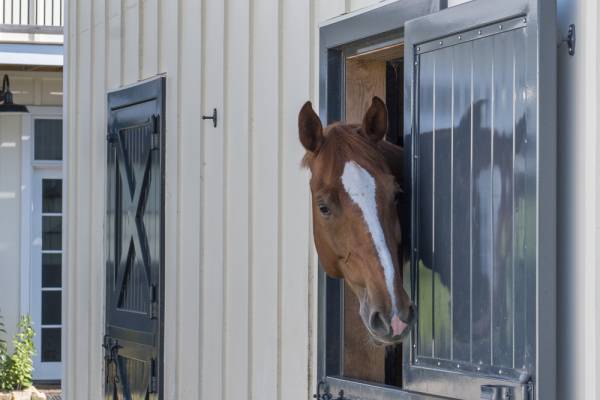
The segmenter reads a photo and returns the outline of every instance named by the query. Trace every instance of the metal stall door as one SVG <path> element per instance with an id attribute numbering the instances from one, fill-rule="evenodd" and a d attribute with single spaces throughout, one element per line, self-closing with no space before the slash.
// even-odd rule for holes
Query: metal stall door
<path id="1" fill-rule="evenodd" d="M 108 94 L 106 247 L 106 334 L 104 342 L 105 354 L 105 399 L 161 399 L 161 364 L 163 296 L 162 289 L 164 270 L 164 102 L 164 78 L 160 78 Z"/>
<path id="2" fill-rule="evenodd" d="M 459 399 L 554 399 L 555 343 L 555 146 L 556 138 L 555 121 L 556 43 L 554 2 L 538 0 L 477 0 L 408 22 L 406 28 L 406 73 L 405 143 L 409 145 L 411 173 L 412 223 L 412 296 L 419 309 L 419 318 L 404 359 L 404 383 L 406 389 Z"/>

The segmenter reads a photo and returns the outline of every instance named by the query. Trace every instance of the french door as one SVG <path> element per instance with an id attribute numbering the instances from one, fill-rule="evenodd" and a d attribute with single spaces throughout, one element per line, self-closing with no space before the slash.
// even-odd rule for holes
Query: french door
<path id="1" fill-rule="evenodd" d="M 31 226 L 32 230 L 31 253 L 31 314 L 36 332 L 35 343 L 37 351 L 34 357 L 34 379 L 39 380 L 60 380 L 62 375 L 61 353 L 62 313 L 62 258 L 63 254 L 62 239 L 62 230 L 63 212 L 62 205 L 63 187 L 62 172 L 60 166 L 52 167 L 36 168 L 33 173 L 31 211 Z"/>

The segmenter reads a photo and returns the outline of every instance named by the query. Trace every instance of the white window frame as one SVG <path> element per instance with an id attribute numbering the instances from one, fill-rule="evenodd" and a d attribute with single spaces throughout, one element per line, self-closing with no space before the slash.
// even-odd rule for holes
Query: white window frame
<path id="1" fill-rule="evenodd" d="M 63 182 L 63 241 L 62 254 L 63 276 L 64 278 L 65 255 L 66 250 L 64 237 L 65 227 L 65 197 L 64 166 L 66 155 L 64 151 L 65 134 L 63 129 L 63 160 L 36 161 L 34 157 L 34 127 L 36 119 L 62 119 L 64 124 L 62 107 L 40 106 L 28 106 L 29 113 L 22 116 L 21 157 L 21 277 L 20 281 L 21 291 L 20 305 L 23 314 L 33 314 L 34 296 L 36 295 L 34 290 L 33 279 L 35 275 L 32 270 L 33 254 L 34 248 L 32 242 L 33 237 L 32 226 L 33 204 L 35 194 L 33 188 L 35 172 L 43 170 L 58 172 Z M 39 362 L 35 362 L 34 379 L 57 381 L 62 379 L 62 363 L 54 363 L 61 366 L 47 374 L 38 366 Z M 37 336 L 38 343 L 41 337 L 41 331 L 38 326 L 34 326 Z M 37 354 L 36 361 L 41 359 L 41 355 Z M 65 319 L 63 314 L 62 323 L 64 328 Z M 64 295 L 64 279 L 63 280 L 63 297 Z M 42 350 L 38 348 L 38 353 Z"/>
<path id="2" fill-rule="evenodd" d="M 36 239 L 41 238 L 41 220 L 45 215 L 60 216 L 64 221 L 64 210 L 59 213 L 44 213 L 42 210 L 42 199 L 43 181 L 47 179 L 59 179 L 63 182 L 63 177 L 60 165 L 59 166 L 35 168 L 33 173 L 32 200 L 33 209 L 31 214 L 36 218 L 32 220 L 32 231 L 31 258 L 32 262 L 30 287 L 31 289 L 31 304 L 30 313 L 35 323 L 36 334 L 34 341 L 37 351 L 33 359 L 34 363 L 34 378 L 40 380 L 60 380 L 62 373 L 62 362 L 42 362 L 42 324 L 41 320 L 42 310 L 42 291 L 58 291 L 63 292 L 63 284 L 61 279 L 61 287 L 42 289 L 42 270 L 41 265 L 43 253 L 64 255 L 64 249 L 61 242 L 61 250 L 41 250 L 42 242 Z M 59 328 L 64 329 L 64 319 L 61 317 L 61 323 L 56 325 L 44 325 L 43 328 Z"/>

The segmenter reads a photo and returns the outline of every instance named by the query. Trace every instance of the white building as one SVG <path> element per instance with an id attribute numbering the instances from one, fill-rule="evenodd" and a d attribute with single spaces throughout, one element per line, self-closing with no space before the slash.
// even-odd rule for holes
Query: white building
<path id="1" fill-rule="evenodd" d="M 63 21 L 62 0 L 0 0 L 0 76 L 8 76 L 14 103 L 27 106 L 28 113 L 0 112 L 0 220 L 3 228 L 0 234 L 0 311 L 9 335 L 13 335 L 20 315 L 31 314 L 37 333 L 35 341 L 38 350 L 34 362 L 35 367 L 34 378 L 39 381 L 60 381 L 62 373 L 61 342 L 62 331 L 61 306 L 62 281 L 61 277 L 62 251 L 62 162 L 63 158 L 62 121 Z"/>
<path id="2" fill-rule="evenodd" d="M 322 377 L 336 397 L 342 388 L 347 398 L 422 399 L 438 395 L 474 399 L 488 393 L 482 384 L 505 385 L 514 399 L 590 399 L 598 397 L 597 296 L 598 201 L 598 29 L 599 7 L 594 0 L 542 0 L 472 1 L 404 0 L 395 1 L 157 0 L 72 0 L 65 9 L 65 144 L 63 314 L 64 396 L 68 399 L 112 398 L 113 392 L 169 399 L 310 399 Z M 510 229 L 490 232 L 491 273 L 507 285 L 487 281 L 490 304 L 481 308 L 489 318 L 482 328 L 470 319 L 469 356 L 458 356 L 455 304 L 473 308 L 437 266 L 423 269 L 433 287 L 441 284 L 450 295 L 451 313 L 420 311 L 420 325 L 430 317 L 433 334 L 404 348 L 404 359 L 372 351 L 384 385 L 352 381 L 344 341 L 355 327 L 346 325 L 342 285 L 320 276 L 311 237 L 308 174 L 298 166 L 304 152 L 297 138 L 297 111 L 308 98 L 328 120 L 359 114 L 364 100 L 377 93 L 388 99 L 400 138 L 412 129 L 411 119 L 431 117 L 445 108 L 409 108 L 414 94 L 431 86 L 454 97 L 461 69 L 453 67 L 469 60 L 470 128 L 488 129 L 496 141 L 496 113 L 509 115 L 513 147 L 490 152 L 499 159 L 510 153 L 514 180 L 520 170 L 530 192 L 512 202 Z M 432 60 L 445 60 L 440 52 L 462 48 L 460 43 L 473 44 L 468 57 L 453 58 L 450 76 Z M 505 204 L 491 191 L 489 209 L 479 208 L 493 226 L 505 226 L 509 217 L 493 210 Z M 575 53 L 570 56 L 566 42 L 558 46 L 572 23 L 576 28 Z M 1 167 L 1 179 L 14 179 L 3 192 L 17 193 L 21 181 Z M 12 264 L 21 263 L 23 235 L 8 235 L 17 251 Z M 493 265 L 511 257 L 524 263 L 511 263 L 510 276 Z M 481 65 L 489 65 L 489 83 L 474 79 Z M 24 284 L 16 277 L 1 289 L 12 292 Z M 526 131 L 523 148 L 514 146 L 519 129 Z M 15 119 L 11 142 L 18 141 L 20 121 Z M 434 121 L 460 121 L 451 114 L 440 114 Z M 493 164 L 486 178 L 493 185 L 498 172 Z M 10 201 L 14 211 L 23 207 L 18 195 Z M 392 378 L 398 369 L 404 375 L 402 384 Z M 480 358 L 472 343 L 486 347 Z M 23 302 L 21 294 L 13 296 L 15 306 Z M 442 352 L 449 334 L 449 355 Z M 496 323 L 494 313 L 507 318 Z M 22 211 L 7 212 L 14 219 Z M 506 233 L 507 241 L 494 239 Z"/>

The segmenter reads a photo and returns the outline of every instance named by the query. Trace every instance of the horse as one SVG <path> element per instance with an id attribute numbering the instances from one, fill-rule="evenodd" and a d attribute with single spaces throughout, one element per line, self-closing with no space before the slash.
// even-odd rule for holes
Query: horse
<path id="1" fill-rule="evenodd" d="M 380 344 L 387 345 L 399 343 L 406 337 L 416 318 L 416 308 L 403 288 L 401 271 L 402 245 L 402 230 L 399 209 L 403 195 L 403 149 L 384 140 L 388 125 L 387 108 L 381 99 L 375 96 L 363 119 L 362 124 L 333 123 L 324 129 L 320 119 L 313 109 L 311 102 L 305 102 L 298 115 L 299 139 L 306 151 L 301 164 L 311 172 L 310 182 L 314 243 L 322 266 L 329 277 L 344 279 L 358 300 L 360 318 L 372 338 Z"/>

